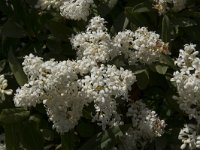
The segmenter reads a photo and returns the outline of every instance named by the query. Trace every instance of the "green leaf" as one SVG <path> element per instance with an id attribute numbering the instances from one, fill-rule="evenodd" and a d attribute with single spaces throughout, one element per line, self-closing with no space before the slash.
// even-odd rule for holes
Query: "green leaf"
<path id="1" fill-rule="evenodd" d="M 43 150 L 43 140 L 42 135 L 37 128 L 36 129 L 34 125 L 29 122 L 25 122 L 21 125 L 23 126 L 20 129 L 21 134 L 20 132 L 20 134 L 22 141 L 23 146 L 28 150 Z"/>
<path id="2" fill-rule="evenodd" d="M 144 2 L 140 3 L 136 5 L 133 7 L 128 7 L 124 8 L 127 10 L 125 11 L 129 11 L 128 12 L 133 14 L 134 13 L 138 13 L 149 12 L 150 10 L 148 6 L 148 3 L 147 2 Z"/>
<path id="3" fill-rule="evenodd" d="M 0 0 L 0 10 L 5 14 L 9 16 L 12 16 L 13 12 L 12 7 L 9 5 L 7 5 L 6 0 Z"/>
<path id="4" fill-rule="evenodd" d="M 49 38 L 48 38 L 47 42 L 47 46 L 53 53 L 60 54 L 62 50 L 61 46 L 61 42 L 55 38 L 51 37 Z"/>
<path id="5" fill-rule="evenodd" d="M 32 114 L 29 118 L 29 122 L 33 124 L 36 128 L 39 128 L 41 121 L 41 117 L 39 115 L 35 114 L 33 116 Z"/>
<path id="6" fill-rule="evenodd" d="M 6 64 L 6 60 L 4 59 L 5 60 L 1 60 L 0 63 L 0 72 L 4 70 L 2 69 L 4 69 Z"/>
<path id="7" fill-rule="evenodd" d="M 108 7 L 112 9 L 116 4 L 117 4 L 118 0 L 109 0 Z"/>
<path id="8" fill-rule="evenodd" d="M 138 87 L 142 90 L 146 88 L 148 86 L 149 82 L 149 75 L 147 70 L 145 69 L 141 69 L 143 70 L 136 71 L 135 73 L 137 81 L 137 83 Z"/>
<path id="9" fill-rule="evenodd" d="M 6 149 L 7 150 L 20 150 L 19 147 L 19 139 L 17 130 L 19 126 L 17 125 L 19 124 L 11 124 L 4 126 L 5 133 Z"/>
<path id="10" fill-rule="evenodd" d="M 69 132 L 62 135 L 61 134 L 61 138 L 62 150 L 74 150 L 74 136 L 73 138 L 74 135 L 72 131 L 69 131 Z"/>
<path id="11" fill-rule="evenodd" d="M 103 132 L 99 133 L 93 137 L 82 146 L 79 150 L 96 150 L 111 149 L 114 145 L 118 143 L 119 137 L 122 137 L 123 136 L 125 131 L 127 131 L 130 126 L 129 125 L 125 125 L 121 127 L 114 127 Z"/>
<path id="12" fill-rule="evenodd" d="M 2 36 L 7 37 L 17 38 L 21 38 L 25 36 L 25 33 L 22 27 L 18 24 L 12 20 L 9 20 L 3 25 L 2 30 L 1 32 Z"/>
<path id="13" fill-rule="evenodd" d="M 174 18 L 173 23 L 174 26 L 183 27 L 187 27 L 194 26 L 198 25 L 196 21 L 193 19 L 188 18 L 184 17 L 182 17 L 176 18 L 178 17 Z"/>
<path id="14" fill-rule="evenodd" d="M 176 65 L 175 67 L 174 62 L 172 58 L 168 55 L 166 55 L 162 54 L 159 59 L 161 60 L 159 60 L 161 64 L 162 63 L 165 64 L 173 69 L 176 69 Z"/>
<path id="15" fill-rule="evenodd" d="M 79 123 L 79 124 L 76 129 L 77 129 L 77 131 L 81 137 L 90 137 L 94 134 L 95 130 L 93 125 L 91 123 L 87 122 L 83 122 Z"/>
<path id="16" fill-rule="evenodd" d="M 12 108 L 8 109 L 3 109 L 0 114 L 0 121 L 4 124 L 11 124 L 18 123 L 28 118 L 30 114 L 30 112 L 24 109 L 20 108 Z"/>
<path id="17" fill-rule="evenodd" d="M 168 42 L 170 38 L 169 35 L 170 37 L 170 21 L 167 15 L 165 15 L 162 20 L 162 32 L 161 36 L 163 41 L 166 42 Z"/>
<path id="18" fill-rule="evenodd" d="M 164 66 L 159 64 L 155 66 L 156 71 L 160 74 L 164 74 L 163 75 L 167 72 L 168 68 L 168 66 Z"/>
<path id="19" fill-rule="evenodd" d="M 8 59 L 10 68 L 12 71 L 18 84 L 21 86 L 25 84 L 26 82 L 27 84 L 27 78 L 23 70 L 21 65 L 18 61 L 14 54 L 13 53 L 11 49 L 8 53 Z"/>
<path id="20" fill-rule="evenodd" d="M 47 27 L 54 36 L 63 40 L 68 40 L 69 36 L 71 36 L 72 32 L 72 29 L 68 27 L 62 23 L 54 21 L 50 20 L 52 21 L 50 21 L 47 23 Z"/>
<path id="21" fill-rule="evenodd" d="M 41 133 L 43 137 L 46 141 L 53 141 L 54 139 L 54 132 L 52 130 L 48 129 L 41 129 Z"/>

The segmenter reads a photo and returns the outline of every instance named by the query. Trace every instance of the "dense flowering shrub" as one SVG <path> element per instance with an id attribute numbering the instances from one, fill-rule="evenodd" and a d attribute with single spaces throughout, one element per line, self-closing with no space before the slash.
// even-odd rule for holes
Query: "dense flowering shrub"
<path id="1" fill-rule="evenodd" d="M 200 134 L 199 130 L 200 118 L 200 90 L 200 62 L 199 53 L 200 17 L 199 13 L 200 3 L 196 0 L 106 0 L 102 1 L 98 0 L 1 0 L 0 5 L 0 95 L 0 149 L 15 150 L 15 149 L 40 150 L 60 149 L 67 150 L 100 150 L 152 150 L 187 149 L 194 150 L 200 148 Z"/>

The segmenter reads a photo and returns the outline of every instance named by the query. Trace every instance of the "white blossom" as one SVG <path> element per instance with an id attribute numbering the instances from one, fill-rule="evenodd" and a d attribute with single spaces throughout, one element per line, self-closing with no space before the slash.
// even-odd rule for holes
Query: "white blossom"
<path id="1" fill-rule="evenodd" d="M 153 7 L 158 10 L 158 11 L 160 15 L 164 14 L 169 10 L 168 3 L 169 2 L 170 4 L 172 0 L 154 0 L 154 4 Z"/>
<path id="2" fill-rule="evenodd" d="M 167 11 L 169 11 L 171 9 L 175 12 L 177 12 L 182 10 L 186 7 L 185 6 L 187 0 L 154 0 L 154 4 L 153 7 L 158 10 L 159 14 L 161 15 L 167 13 Z M 173 5 L 172 8 L 170 8 L 169 4 L 170 6 L 170 4 Z"/>
<path id="3" fill-rule="evenodd" d="M 112 59 L 116 56 L 118 55 L 118 51 L 113 45 L 113 43 L 110 36 L 107 32 L 107 30 L 105 26 L 104 25 L 105 22 L 104 19 L 98 16 L 91 19 L 89 24 L 85 32 L 78 34 L 71 38 L 71 42 L 73 47 L 77 50 L 77 55 L 78 59 L 82 59 L 83 57 L 94 60 L 94 61 L 104 63 Z"/>
<path id="4" fill-rule="evenodd" d="M 61 6 L 60 8 L 60 12 L 62 16 L 68 19 L 79 20 L 87 20 L 88 15 L 89 17 L 90 11 L 90 7 L 93 3 L 93 0 L 65 0 Z"/>
<path id="5" fill-rule="evenodd" d="M 4 101 L 5 99 L 5 95 L 11 95 L 13 91 L 12 89 L 6 89 L 8 85 L 7 81 L 4 76 L 5 75 L 0 75 L 0 95 L 1 99 L 0 102 Z"/>
<path id="6" fill-rule="evenodd" d="M 195 45 L 193 44 L 189 44 L 191 45 L 186 44 L 184 47 L 184 50 L 180 50 L 179 56 L 175 62 L 180 69 L 179 71 L 174 72 L 174 77 L 170 80 L 174 82 L 175 82 L 179 96 L 177 97 L 176 98 L 179 104 L 180 108 L 181 109 L 187 114 L 188 114 L 190 118 L 195 118 L 199 124 L 200 122 L 200 109 L 199 111 L 200 103 L 200 77 L 199 79 L 200 71 L 200 60 L 197 56 L 199 52 L 195 50 Z"/>
<path id="7" fill-rule="evenodd" d="M 192 124 L 186 124 L 183 129 L 181 129 L 179 134 L 178 139 L 182 141 L 182 144 L 180 148 L 183 149 L 187 148 L 187 147 L 191 150 L 193 150 L 199 148 L 200 148 L 200 135 L 198 135 L 198 127 L 196 125 Z"/>
<path id="8" fill-rule="evenodd" d="M 105 126 L 111 124 L 115 124 L 118 119 L 120 122 L 120 118 L 117 112 L 117 104 L 115 99 L 118 97 L 122 96 L 127 99 L 128 97 L 128 91 L 131 90 L 131 85 L 136 81 L 136 77 L 135 76 L 131 71 L 125 70 L 123 68 L 117 69 L 116 66 L 112 66 L 110 65 L 106 66 L 102 64 L 101 65 L 100 67 L 93 67 L 90 73 L 90 76 L 85 76 L 83 79 L 79 80 L 79 82 L 83 91 L 87 94 L 88 99 L 92 99 L 91 100 L 89 100 L 94 102 L 94 106 L 96 110 L 96 114 L 94 116 L 93 120 L 97 120 L 104 130 L 107 127 Z"/>
<path id="9" fill-rule="evenodd" d="M 160 120 L 157 115 L 156 112 L 149 109 L 148 109 L 144 103 L 140 101 L 135 101 L 137 102 L 132 103 L 129 109 L 128 108 L 127 116 L 130 117 L 131 117 L 132 123 L 132 125 L 121 140 L 122 140 L 122 144 L 119 145 L 119 149 L 122 150 L 124 149 L 129 150 L 137 150 L 144 149 L 145 145 L 153 140 L 155 137 L 159 137 L 164 133 L 164 129 L 166 125 L 164 120 Z"/>
<path id="10" fill-rule="evenodd" d="M 153 62 L 157 61 L 162 53 L 168 54 L 168 44 L 163 42 L 159 37 L 159 35 L 154 32 L 148 31 L 147 28 L 143 27 L 142 28 L 138 28 L 135 32 L 128 30 L 121 32 L 120 32 L 115 36 L 114 41 L 115 45 L 117 45 L 120 49 L 121 52 L 125 57 L 126 60 L 128 57 L 129 64 L 134 65 L 139 61 L 139 62 L 143 63 L 150 64 Z"/>
<path id="11" fill-rule="evenodd" d="M 55 9 L 60 12 L 60 14 L 64 17 L 68 19 L 77 20 L 87 20 L 88 15 L 89 17 L 91 5 L 93 4 L 93 0 L 38 0 L 37 5 L 36 3 L 35 8 L 39 8 L 43 10 L 48 10 L 52 8 Z"/>
<path id="12" fill-rule="evenodd" d="M 63 61 L 59 62 L 52 60 L 47 61 L 43 61 L 42 58 L 36 57 L 31 54 L 25 57 L 23 64 L 25 73 L 29 76 L 29 82 L 16 91 L 15 95 L 14 100 L 16 106 L 21 106 L 25 107 L 36 106 L 37 103 L 42 103 L 45 105 L 49 119 L 53 122 L 53 126 L 55 127 L 57 131 L 61 133 L 66 132 L 74 127 L 77 123 L 82 114 L 82 110 L 84 106 L 87 102 L 84 98 L 84 94 L 81 93 L 77 82 L 78 77 L 77 76 L 77 70 L 73 68 L 74 62 L 70 61 Z"/>
<path id="13" fill-rule="evenodd" d="M 90 22 L 85 32 L 79 33 L 71 38 L 72 47 L 77 51 L 77 59 L 73 61 L 56 61 L 53 59 L 45 61 L 40 57 L 35 56 L 31 54 L 25 57 L 23 64 L 23 69 L 28 78 L 28 83 L 17 90 L 14 99 L 15 105 L 19 107 L 35 107 L 39 102 L 45 106 L 49 120 L 53 122 L 53 127 L 60 133 L 68 132 L 68 131 L 76 126 L 82 114 L 83 107 L 93 103 L 95 110 L 92 114 L 92 121 L 96 121 L 102 128 L 104 130 L 108 127 L 124 124 L 121 118 L 122 114 L 118 113 L 117 110 L 118 104 L 117 99 L 129 101 L 129 91 L 131 91 L 131 86 L 136 82 L 136 78 L 133 72 L 125 69 L 120 66 L 118 68 L 114 65 L 111 65 L 113 59 L 120 55 L 124 55 L 128 62 L 138 62 L 150 64 L 151 63 L 158 60 L 160 53 L 167 52 L 167 44 L 161 41 L 158 35 L 153 32 L 149 32 L 145 27 L 139 29 L 134 32 L 128 30 L 123 32 L 121 32 L 112 38 L 107 31 L 104 18 L 97 16 L 90 20 Z M 150 111 L 147 115 L 145 121 L 151 132 L 148 133 L 147 136 L 154 135 L 159 137 L 162 133 L 162 127 L 164 123 L 160 125 L 158 120 L 155 113 Z M 141 123 L 140 130 L 145 132 Z M 158 128 L 153 128 L 158 121 Z"/>

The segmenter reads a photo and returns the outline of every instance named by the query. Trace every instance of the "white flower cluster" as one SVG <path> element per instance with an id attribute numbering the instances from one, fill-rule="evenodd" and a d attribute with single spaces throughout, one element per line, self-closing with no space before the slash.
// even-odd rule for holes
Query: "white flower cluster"
<path id="1" fill-rule="evenodd" d="M 79 119 L 81 116 L 83 107 L 87 102 L 83 93 L 79 89 L 77 81 L 78 78 L 76 70 L 73 68 L 74 62 L 70 61 L 65 61 L 59 62 L 52 60 L 47 61 L 43 61 L 42 58 L 35 56 L 31 54 L 28 56 L 26 56 L 24 62 L 23 61 L 24 68 L 23 68 L 29 79 L 29 82 L 17 90 L 14 98 L 14 102 L 16 106 L 21 106 L 25 107 L 36 106 L 37 103 L 43 103 L 46 108 L 49 119 L 53 122 L 54 126 L 58 132 L 66 132 L 71 129 L 77 124 Z"/>
<path id="2" fill-rule="evenodd" d="M 93 0 L 38 0 L 38 1 L 35 7 L 37 8 L 41 8 L 43 10 L 47 9 L 48 10 L 52 8 L 56 9 L 56 10 L 60 11 L 60 14 L 64 17 L 68 19 L 79 20 L 86 20 L 90 13 L 90 8 L 93 3 Z"/>
<path id="3" fill-rule="evenodd" d="M 174 77 L 170 80 L 174 82 L 175 82 L 179 96 L 175 97 L 179 104 L 180 109 L 184 111 L 188 115 L 190 119 L 192 118 L 196 119 L 198 127 L 200 123 L 200 71 L 200 60 L 197 56 L 199 52 L 195 50 L 196 45 L 192 44 L 187 44 L 185 45 L 184 46 L 184 50 L 180 50 L 179 56 L 175 62 L 180 69 L 179 71 L 174 72 Z M 182 143 L 181 149 L 187 148 L 186 147 L 186 145 L 189 145 L 189 148 L 192 149 L 200 148 L 200 137 L 196 135 L 198 134 L 198 129 L 193 125 L 185 125 L 185 127 L 180 131 L 179 135 L 179 139 L 182 140 L 183 144 Z"/>
<path id="4" fill-rule="evenodd" d="M 121 120 L 119 115 L 117 112 L 117 107 L 116 98 L 122 96 L 127 99 L 128 99 L 128 90 L 131 90 L 131 85 L 137 80 L 131 71 L 125 70 L 123 68 L 117 69 L 116 66 L 112 66 L 110 65 L 106 66 L 102 63 L 100 67 L 93 67 L 91 71 L 90 72 L 90 76 L 85 76 L 80 82 L 82 89 L 87 95 L 88 99 L 90 99 L 94 102 L 94 106 L 96 110 L 96 113 L 93 119 L 94 120 L 100 121 L 100 124 L 104 130 L 108 124 L 111 126 L 119 124 L 121 124 L 120 120 Z"/>
<path id="5" fill-rule="evenodd" d="M 154 0 L 154 8 L 157 9 L 160 15 L 165 14 L 169 9 L 170 11 L 170 9 L 169 5 L 171 4 L 173 5 L 172 9 L 175 13 L 176 12 L 183 10 L 185 7 L 186 1 L 188 0 Z"/>
<path id="6" fill-rule="evenodd" d="M 119 144 L 119 149 L 122 150 L 126 149 L 127 150 L 136 150 L 143 149 L 147 143 L 151 142 L 155 137 L 159 137 L 160 136 L 164 133 L 164 129 L 166 125 L 164 120 L 160 120 L 157 115 L 155 111 L 150 111 L 152 110 L 148 109 L 144 103 L 140 101 L 136 101 L 136 102 L 132 104 L 128 110 L 127 116 L 130 117 L 131 117 L 132 123 L 132 125 L 124 136 L 122 140 L 122 144 L 120 146 Z"/>
<path id="7" fill-rule="evenodd" d="M 87 28 L 86 32 L 81 33 L 76 35 L 77 36 L 72 37 L 71 41 L 72 45 L 77 52 L 77 55 L 78 59 L 82 59 L 84 58 L 88 59 L 88 58 L 93 60 L 97 62 L 101 62 L 103 63 L 107 62 L 113 58 L 118 55 L 119 51 L 113 45 L 113 44 L 112 40 L 110 36 L 107 32 L 107 29 L 104 24 L 105 24 L 105 22 L 103 18 L 99 17 L 95 17 L 90 20 L 90 23 Z"/>
<path id="8" fill-rule="evenodd" d="M 114 38 L 114 42 L 119 48 L 121 52 L 125 57 L 125 59 L 128 59 L 129 63 L 129 64 L 133 65 L 139 61 L 139 62 L 149 64 L 158 60 L 161 54 L 164 53 L 168 54 L 168 44 L 163 42 L 159 37 L 159 35 L 154 32 L 152 32 L 148 31 L 146 27 L 140 27 L 142 28 L 138 28 L 135 32 L 128 30 L 121 32 L 118 33 Z"/>
<path id="9" fill-rule="evenodd" d="M 149 64 L 158 60 L 158 59 L 162 53 L 168 54 L 168 44 L 163 42 L 159 37 L 159 35 L 154 32 L 149 32 L 146 27 L 139 28 L 134 32 L 128 30 L 118 33 L 115 37 L 111 38 L 107 32 L 107 28 L 104 26 L 105 22 L 103 18 L 98 17 L 94 17 L 90 22 L 87 28 L 86 32 L 78 34 L 79 35 L 74 36 L 71 40 L 73 46 L 77 51 L 77 55 L 79 59 L 84 58 L 88 58 L 96 60 L 94 61 L 105 63 L 119 55 L 123 55 L 125 58 L 125 60 L 128 59 L 129 64 L 134 65 L 138 62 Z"/>
<path id="10" fill-rule="evenodd" d="M 79 0 L 73 1 L 75 0 L 70 0 L 68 1 L 64 1 L 62 6 L 60 7 L 60 11 L 61 15 L 65 17 L 66 18 L 72 19 L 75 20 L 87 20 L 88 15 L 89 17 L 90 11 L 90 7 L 92 3 L 93 5 L 93 0 Z"/>
<path id="11" fill-rule="evenodd" d="M 11 95 L 13 91 L 12 89 L 6 89 L 8 85 L 7 81 L 4 76 L 5 75 L 0 75 L 0 98 L 1 96 L 0 102 L 4 101 L 5 99 L 5 93 L 7 95 Z"/>
<path id="12" fill-rule="evenodd" d="M 173 76 L 175 76 L 170 80 L 175 82 L 176 84 L 179 96 L 177 99 L 180 107 L 184 112 L 188 114 L 190 118 L 195 118 L 199 124 L 200 122 L 200 75 L 200 60 L 197 56 L 199 52 L 195 50 L 195 45 L 193 44 L 189 44 L 191 45 L 186 44 L 184 47 L 184 50 L 180 50 L 179 56 L 175 62 L 180 69 L 180 71 L 176 71 Z"/>
<path id="13" fill-rule="evenodd" d="M 197 131 L 198 133 L 198 128 L 197 126 L 192 124 L 190 124 L 186 125 L 188 124 L 184 125 L 184 126 L 183 130 L 182 128 L 179 134 L 178 139 L 182 141 L 183 144 L 181 145 L 181 149 L 185 149 L 187 147 L 191 150 L 193 150 L 199 148 L 200 148 L 200 135 L 196 135 L 198 134 Z"/>
<path id="14" fill-rule="evenodd" d="M 74 49 L 77 50 L 77 59 L 74 61 L 64 61 L 58 62 L 54 60 L 45 61 L 41 58 L 33 55 L 26 56 L 23 65 L 24 71 L 28 77 L 29 82 L 16 91 L 14 101 L 16 106 L 28 107 L 32 106 L 35 107 L 39 103 L 43 103 L 47 110 L 47 114 L 52 122 L 54 127 L 59 133 L 67 132 L 75 126 L 82 115 L 83 108 L 89 104 L 94 104 L 95 111 L 92 115 L 94 121 L 96 121 L 104 129 L 108 126 L 122 125 L 121 116 L 117 111 L 118 104 L 116 100 L 118 98 L 125 100 L 128 100 L 128 93 L 131 89 L 132 84 L 137 81 L 133 72 L 120 67 L 118 68 L 114 65 L 107 65 L 108 62 L 120 54 L 129 55 L 126 51 L 132 51 L 133 50 L 136 55 L 136 60 L 145 63 L 150 63 L 157 60 L 159 54 L 163 52 L 167 45 L 160 40 L 158 35 L 153 32 L 148 32 L 146 28 L 140 28 L 134 32 L 126 31 L 120 33 L 112 38 L 108 34 L 104 19 L 98 16 L 91 19 L 86 31 L 78 34 L 71 38 L 71 42 Z M 159 129 L 154 129 L 152 118 L 157 116 L 151 112 L 149 115 L 150 118 L 146 119 L 147 124 L 151 123 L 152 125 L 151 129 L 153 133 L 156 132 L 160 133 Z M 134 35 L 128 36 L 126 32 L 129 32 Z M 127 57 L 130 59 L 132 55 Z M 132 43 L 131 46 L 128 44 Z M 130 50 L 129 47 L 133 48 Z"/>
<path id="15" fill-rule="evenodd" d="M 102 63 L 101 67 L 93 66 L 89 73 L 90 75 L 85 75 L 82 79 L 78 79 L 78 74 L 85 73 L 85 68 L 81 71 L 80 61 L 65 61 L 59 62 L 52 60 L 47 61 L 43 61 L 42 58 L 31 55 L 26 56 L 24 62 L 23 61 L 24 68 L 23 68 L 29 79 L 29 82 L 17 90 L 14 98 L 14 102 L 16 106 L 21 106 L 25 107 L 36 106 L 37 103 L 43 103 L 46 108 L 48 116 L 53 123 L 57 131 L 62 133 L 74 128 L 81 116 L 83 107 L 87 105 L 91 102 L 94 102 L 96 113 L 94 117 L 94 120 L 100 121 L 104 130 L 107 125 L 114 125 L 115 121 L 120 119 L 116 111 L 116 102 L 114 98 L 121 96 L 127 98 L 128 92 L 131 88 L 131 86 L 136 80 L 134 74 L 130 71 L 122 69 L 118 70 L 115 66 L 104 66 Z"/>

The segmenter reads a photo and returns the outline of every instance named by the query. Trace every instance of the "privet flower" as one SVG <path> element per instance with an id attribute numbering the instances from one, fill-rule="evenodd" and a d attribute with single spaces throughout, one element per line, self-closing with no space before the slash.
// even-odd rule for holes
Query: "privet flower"
<path id="1" fill-rule="evenodd" d="M 4 101 L 5 99 L 5 95 L 11 95 L 13 91 L 12 89 L 6 89 L 8 85 L 7 81 L 4 76 L 5 75 L 0 75 L 0 95 L 1 99 L 0 102 Z"/>
<path id="2" fill-rule="evenodd" d="M 171 9 L 172 9 L 175 13 L 176 12 L 183 10 L 185 7 L 185 5 L 187 0 L 154 0 L 154 3 L 153 8 L 157 9 L 160 15 L 164 14 Z M 172 8 L 169 7 L 170 4 L 174 5 L 172 7 Z"/>
<path id="3" fill-rule="evenodd" d="M 181 109 L 187 114 L 188 114 L 190 118 L 195 118 L 199 124 L 200 122 L 200 109 L 199 111 L 200 103 L 200 75 L 200 60 L 197 56 L 199 52 L 195 50 L 195 45 L 193 44 L 187 44 L 184 46 L 184 50 L 180 50 L 179 56 L 175 62 L 180 69 L 179 71 L 174 72 L 174 77 L 170 80 L 176 83 L 177 88 L 179 96 L 174 98 L 178 99 L 177 100 Z"/>
<path id="4" fill-rule="evenodd" d="M 127 150 L 137 150 L 144 149 L 145 145 L 148 143 L 152 142 L 152 141 L 155 137 L 159 137 L 164 133 L 164 129 L 166 125 L 164 120 L 160 120 L 157 115 L 156 112 L 149 109 L 146 106 L 142 101 L 137 101 L 133 103 L 132 103 L 129 109 L 128 108 L 127 116 L 130 117 L 131 117 L 132 123 L 132 125 L 121 140 L 122 140 L 122 144 L 119 145 L 119 149 L 122 150 L 126 149 Z"/>
<path id="5" fill-rule="evenodd" d="M 94 114 L 94 116 L 93 120 L 99 122 L 99 126 L 100 124 L 104 130 L 105 129 L 107 124 L 108 125 L 112 126 L 114 125 L 121 124 L 119 115 L 117 112 L 117 107 L 116 98 L 123 96 L 126 99 L 128 99 L 128 90 L 131 90 L 131 85 L 136 81 L 136 77 L 135 76 L 131 71 L 125 70 L 122 68 L 118 69 L 114 66 L 110 65 L 106 66 L 102 63 L 100 67 L 94 67 L 90 72 L 90 76 L 86 75 L 83 79 L 79 80 L 82 89 L 86 94 L 89 100 L 90 99 L 94 102 L 94 106 L 96 110 L 96 114 Z"/>
<path id="6" fill-rule="evenodd" d="M 116 100 L 117 98 L 128 102 L 128 94 L 131 89 L 132 84 L 136 82 L 136 78 L 133 72 L 125 69 L 121 67 L 117 68 L 116 66 L 111 64 L 111 61 L 119 55 L 123 55 L 131 60 L 133 59 L 132 54 L 136 54 L 135 62 L 138 62 L 150 64 L 158 59 L 161 53 L 165 52 L 167 45 L 160 40 L 158 35 L 153 32 L 149 32 L 146 28 L 140 28 L 134 32 L 130 31 L 125 31 L 120 33 L 114 37 L 110 36 L 105 25 L 105 20 L 98 16 L 91 19 L 86 31 L 73 36 L 71 39 L 72 46 L 77 52 L 77 59 L 73 61 L 56 61 L 52 59 L 44 62 L 42 58 L 32 55 L 26 56 L 23 65 L 24 71 L 28 77 L 28 83 L 17 90 L 14 99 L 15 106 L 30 107 L 35 107 L 37 103 L 42 103 L 45 107 L 49 118 L 53 123 L 53 127 L 60 133 L 68 132 L 68 131 L 76 126 L 82 114 L 83 107 L 94 103 L 95 112 L 91 114 L 92 116 L 92 121 L 96 121 L 98 125 L 102 126 L 103 131 L 106 127 L 110 127 L 123 124 L 121 116 L 117 111 L 118 104 Z M 146 121 L 151 127 L 152 134 L 161 135 L 161 128 L 155 129 L 154 126 L 155 122 L 160 121 L 151 118 L 156 118 L 155 112 L 151 112 Z"/>
<path id="7" fill-rule="evenodd" d="M 196 45 L 192 44 L 186 44 L 185 46 L 184 44 L 184 49 L 179 51 L 179 57 L 176 59 L 175 64 L 180 68 L 178 71 L 174 72 L 174 77 L 170 80 L 176 83 L 178 94 L 178 96 L 174 98 L 178 101 L 180 109 L 184 111 L 188 115 L 190 119 L 192 118 L 196 119 L 197 125 L 192 124 L 186 125 L 184 127 L 180 132 L 178 137 L 182 142 L 181 149 L 185 149 L 187 147 L 192 150 L 198 148 L 200 148 L 200 137 L 198 133 L 199 128 L 198 127 L 200 123 L 200 77 L 200 60 L 197 56 L 199 52 L 195 49 Z"/>
<path id="8" fill-rule="evenodd" d="M 194 150 L 200 148 L 200 135 L 198 135 L 198 126 L 197 126 L 193 124 L 186 124 L 183 129 L 181 129 L 179 134 L 178 139 L 182 141 L 183 144 L 182 144 L 180 148 L 182 149 L 189 148 L 190 150 Z"/>
<path id="9" fill-rule="evenodd" d="M 142 28 L 138 28 L 135 32 L 128 30 L 121 32 L 118 33 L 114 38 L 114 44 L 119 47 L 120 52 L 125 56 L 125 59 L 128 59 L 129 64 L 132 65 L 136 64 L 138 62 L 149 64 L 150 64 L 153 62 L 157 61 L 162 53 L 167 54 L 169 53 L 168 48 L 168 44 L 163 42 L 159 37 L 159 35 L 154 32 L 148 31 L 147 28 L 143 27 Z"/>
<path id="10" fill-rule="evenodd" d="M 77 123 L 82 114 L 82 110 L 84 106 L 87 102 L 82 91 L 79 90 L 79 86 L 77 82 L 78 77 L 76 70 L 72 67 L 76 64 L 71 61 L 63 61 L 59 62 L 51 60 L 45 62 L 39 57 L 35 56 L 31 54 L 25 57 L 25 59 L 23 63 L 24 67 L 23 68 L 29 79 L 29 82 L 17 90 L 14 98 L 14 102 L 16 106 L 30 107 L 31 106 L 35 107 L 39 103 L 43 103 L 46 108 L 47 114 L 49 118 L 53 123 L 53 127 L 60 133 L 66 132 L 73 128 Z"/>
<path id="11" fill-rule="evenodd" d="M 104 24 L 106 24 L 105 23 L 104 19 L 98 16 L 91 19 L 89 24 L 86 30 L 86 32 L 80 33 L 76 35 L 71 38 L 71 42 L 74 49 L 77 50 L 77 58 L 80 59 L 84 58 L 91 59 L 99 63 L 103 63 L 107 62 L 117 56 L 119 51 L 114 46 L 111 38 L 107 31 L 107 29 Z"/>
<path id="12" fill-rule="evenodd" d="M 52 8 L 55 9 L 60 12 L 60 14 L 64 17 L 68 19 L 77 20 L 86 20 L 90 13 L 90 8 L 93 3 L 93 0 L 38 0 L 37 4 L 34 6 L 37 8 L 39 8 L 43 10 L 48 10 Z"/>
<path id="13" fill-rule="evenodd" d="M 131 65 L 135 65 L 139 62 L 141 63 L 150 64 L 153 62 L 157 61 L 162 53 L 167 54 L 169 53 L 168 48 L 168 44 L 163 42 L 159 37 L 159 35 L 154 32 L 148 31 L 146 27 L 138 28 L 135 32 L 128 30 L 119 32 L 116 36 L 112 37 L 108 34 L 104 19 L 97 16 L 91 19 L 89 24 L 85 32 L 76 35 L 71 38 L 71 42 L 73 46 L 77 51 L 78 60 L 84 58 L 94 59 L 94 61 L 104 63 L 109 61 L 116 57 L 116 56 L 123 55 L 126 61 L 128 58 L 128 63 Z"/>
<path id="14" fill-rule="evenodd" d="M 75 0 L 65 0 L 61 6 L 60 7 L 60 12 L 62 16 L 68 19 L 79 20 L 85 20 L 86 22 L 88 15 L 89 17 L 90 12 L 90 8 L 93 3 L 93 0 L 79 0 L 73 1 Z"/>
<path id="15" fill-rule="evenodd" d="M 29 82 L 17 90 L 14 98 L 14 102 L 16 106 L 30 107 L 31 106 L 35 107 L 39 103 L 43 103 L 45 107 L 50 120 L 53 122 L 53 126 L 58 132 L 62 133 L 67 132 L 75 126 L 82 115 L 83 107 L 94 101 L 96 112 L 92 119 L 99 122 L 103 129 L 108 125 L 112 126 L 117 124 L 120 120 L 119 114 L 116 111 L 117 104 L 115 98 L 121 96 L 127 99 L 128 90 L 131 90 L 131 86 L 136 80 L 135 75 L 131 71 L 125 70 L 122 67 L 120 70 L 115 67 L 110 65 L 108 66 L 101 65 L 101 67 L 97 67 L 94 61 L 94 66 L 90 65 L 92 70 L 85 69 L 85 66 L 81 65 L 80 60 L 74 61 L 62 61 L 58 62 L 54 60 L 44 61 L 39 57 L 30 54 L 29 56 L 25 56 L 25 59 L 23 63 L 24 67 L 23 68 L 29 79 Z M 89 72 L 90 76 L 86 75 L 84 77 L 84 71 Z M 82 73 L 82 78 L 78 80 L 78 74 Z"/>

